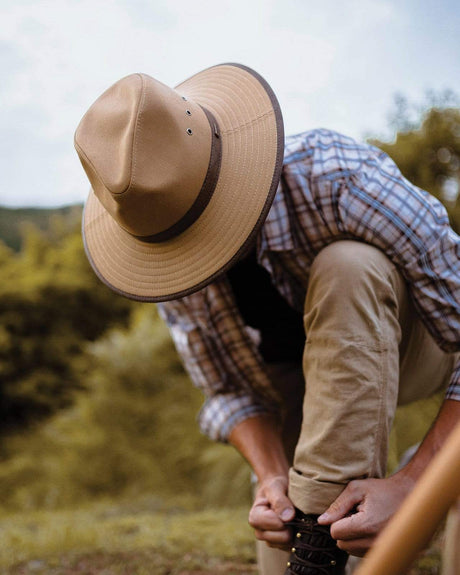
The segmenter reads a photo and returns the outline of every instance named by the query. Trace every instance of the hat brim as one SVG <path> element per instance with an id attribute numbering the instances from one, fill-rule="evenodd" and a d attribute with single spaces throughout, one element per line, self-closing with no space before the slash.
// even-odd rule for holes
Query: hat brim
<path id="1" fill-rule="evenodd" d="M 278 186 L 283 162 L 284 136 L 282 116 L 278 102 L 270 87 L 262 77 L 252 70 L 238 64 L 221 64 L 207 69 L 193 76 L 176 87 L 177 91 L 211 111 L 219 124 L 222 150 L 221 167 L 217 184 L 209 203 L 199 218 L 178 237 L 159 243 L 144 242 L 122 229 L 105 209 L 91 190 L 83 212 L 83 234 L 85 250 L 92 266 L 101 280 L 117 293 L 135 300 L 157 302 L 180 298 L 201 289 L 229 268 L 248 248 L 266 218 Z"/>

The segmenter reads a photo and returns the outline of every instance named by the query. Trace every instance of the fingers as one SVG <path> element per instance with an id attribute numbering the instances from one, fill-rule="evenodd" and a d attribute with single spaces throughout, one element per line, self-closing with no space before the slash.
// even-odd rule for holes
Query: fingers
<path id="1" fill-rule="evenodd" d="M 249 514 L 249 523 L 255 530 L 255 534 L 258 539 L 266 542 L 270 546 L 284 549 L 288 549 L 292 536 L 291 530 L 285 526 L 285 522 L 292 520 L 295 515 L 295 511 L 294 506 L 286 495 L 287 487 L 287 478 L 283 477 L 275 477 L 263 483 L 259 490 L 252 508 Z"/>
<path id="2" fill-rule="evenodd" d="M 285 529 L 281 531 L 264 531 L 255 529 L 255 535 L 258 540 L 265 541 L 270 547 L 274 547 L 284 549 L 290 549 L 292 546 L 292 533 L 289 529 Z"/>
<path id="3" fill-rule="evenodd" d="M 337 546 L 351 555 L 359 557 L 363 557 L 372 545 L 376 537 L 368 525 L 366 513 L 362 512 L 357 512 L 345 517 L 343 517 L 333 522 L 331 526 L 331 535 L 337 542 Z M 359 489 L 355 485 L 351 494 L 347 494 L 346 500 L 351 507 L 346 512 L 347 504 L 337 500 L 339 505 L 343 505 L 337 514 L 343 513 L 348 514 L 354 506 L 361 502 L 363 496 Z"/>
<path id="4" fill-rule="evenodd" d="M 276 481 L 276 480 L 265 485 L 265 495 L 271 508 L 280 518 L 284 522 L 292 520 L 294 518 L 295 512 L 294 506 L 286 494 L 286 486 L 284 482 Z"/>
<path id="5" fill-rule="evenodd" d="M 285 529 L 284 523 L 275 511 L 273 510 L 267 505 L 255 503 L 251 509 L 249 515 L 249 524 L 254 528 L 260 530 L 276 531 Z"/>
<path id="6" fill-rule="evenodd" d="M 359 557 L 363 557 L 374 543 L 376 537 L 370 537 L 364 538 L 355 539 L 351 541 L 345 541 L 339 540 L 336 545 L 341 549 L 352 555 Z"/>
<path id="7" fill-rule="evenodd" d="M 354 507 L 361 502 L 364 496 L 364 493 L 361 486 L 362 482 L 360 481 L 351 481 L 345 489 L 336 499 L 323 514 L 318 517 L 318 523 L 325 525 L 329 525 L 338 520 L 344 517 L 353 510 Z"/>
<path id="8" fill-rule="evenodd" d="M 366 514 L 362 512 L 359 512 L 334 522 L 331 526 L 331 535 L 334 539 L 347 541 L 375 535 L 370 529 L 367 520 Z"/>
<path id="9" fill-rule="evenodd" d="M 282 549 L 289 549 L 292 538 L 292 531 L 286 527 L 284 523 L 276 513 L 266 505 L 255 504 L 251 510 L 249 516 L 249 523 L 254 529 L 256 538 L 267 543 L 270 547 L 274 547 Z"/>

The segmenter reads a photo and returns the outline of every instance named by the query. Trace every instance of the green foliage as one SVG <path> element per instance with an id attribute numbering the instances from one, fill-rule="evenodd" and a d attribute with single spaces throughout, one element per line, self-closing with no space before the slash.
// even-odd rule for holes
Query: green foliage
<path id="1" fill-rule="evenodd" d="M 59 208 L 12 208 L 0 207 L 0 238 L 4 243 L 15 251 L 20 251 L 22 244 L 25 224 L 32 224 L 35 228 L 53 235 L 57 228 L 68 230 L 74 228 L 76 223 L 81 219 L 82 205 L 72 205 Z"/>
<path id="2" fill-rule="evenodd" d="M 56 507 L 76 504 L 103 496 L 118 497 L 137 497 L 143 493 L 154 493 L 177 500 L 178 494 L 187 493 L 204 505 L 245 503 L 250 499 L 249 469 L 239 455 L 228 446 L 214 445 L 199 433 L 195 419 L 202 400 L 201 395 L 191 384 L 182 367 L 166 328 L 160 320 L 153 304 L 134 307 L 129 326 L 112 329 L 96 342 L 88 344 L 85 358 L 87 366 L 85 384 L 88 391 L 79 395 L 73 407 L 55 415 L 52 419 L 31 433 L 10 437 L 4 462 L 0 468 L 0 490 L 3 494 L 2 504 L 5 508 L 28 509 Z"/>
<path id="3" fill-rule="evenodd" d="M 80 358 L 82 357 L 85 341 L 96 340 L 109 325 L 126 319 L 132 306 L 128 301 L 116 296 L 96 279 L 85 258 L 79 231 L 51 239 L 31 226 L 26 233 L 23 247 L 19 255 L 0 245 L 0 267 L 2 278 L 0 292 L 0 435 L 22 428 L 51 415 L 56 410 L 70 405 L 75 391 L 83 387 Z"/>
<path id="4" fill-rule="evenodd" d="M 409 181 L 433 194 L 444 203 L 448 211 L 454 229 L 460 231 L 460 204 L 458 197 L 460 178 L 460 110 L 456 108 L 432 108 L 425 113 L 418 127 L 411 123 L 411 129 L 398 132 L 395 141 L 390 143 L 377 140 L 371 142 L 390 155 Z M 398 123 L 404 125 L 403 119 L 399 118 Z M 402 110 L 399 115 L 405 116 Z"/>
<path id="5" fill-rule="evenodd" d="M 421 119 L 429 110 L 436 109 L 458 108 L 460 105 L 460 100 L 457 94 L 449 89 L 439 91 L 433 90 L 426 91 L 421 101 L 417 102 L 410 100 L 402 93 L 396 92 L 393 98 L 393 106 L 388 115 L 388 123 L 390 128 L 395 132 L 405 133 L 419 129 L 421 123 Z"/>

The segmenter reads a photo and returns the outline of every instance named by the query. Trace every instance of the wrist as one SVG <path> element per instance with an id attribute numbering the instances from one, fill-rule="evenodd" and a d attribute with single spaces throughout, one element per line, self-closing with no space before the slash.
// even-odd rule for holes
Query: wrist
<path id="1" fill-rule="evenodd" d="M 261 471 L 257 477 L 259 484 L 266 483 L 270 483 L 280 481 L 286 483 L 288 482 L 288 470 L 284 470 L 280 469 L 281 470 L 277 470 Z"/>
<path id="2" fill-rule="evenodd" d="M 278 427 L 275 420 L 269 416 L 259 416 L 246 419 L 234 427 L 229 437 L 230 443 L 243 455 L 250 465 L 258 479 L 259 483 L 263 481 L 267 481 L 271 478 L 282 477 L 287 478 L 289 466 L 285 453 Z"/>
<path id="3" fill-rule="evenodd" d="M 408 464 L 390 477 L 396 483 L 397 483 L 401 491 L 408 493 L 412 490 L 414 486 L 421 474 L 423 470 L 418 466 L 414 465 L 409 462 Z"/>
<path id="4" fill-rule="evenodd" d="M 460 401 L 449 400 L 445 400 L 433 425 L 411 460 L 399 471 L 395 475 L 399 476 L 403 481 L 408 483 L 412 482 L 412 486 L 419 479 L 443 445 L 446 439 L 452 431 L 456 424 L 460 419 Z"/>

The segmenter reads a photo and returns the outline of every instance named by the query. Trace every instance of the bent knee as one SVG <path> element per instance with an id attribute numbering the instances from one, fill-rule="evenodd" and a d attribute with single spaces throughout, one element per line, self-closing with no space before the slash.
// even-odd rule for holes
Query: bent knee
<path id="1" fill-rule="evenodd" d="M 342 240 L 333 243 L 324 248 L 316 257 L 311 268 L 311 275 L 321 277 L 327 280 L 328 282 L 333 281 L 340 284 L 347 282 L 353 283 L 368 275 L 382 275 L 386 277 L 394 271 L 395 266 L 382 251 L 375 247 L 365 243 L 351 240 Z"/>

